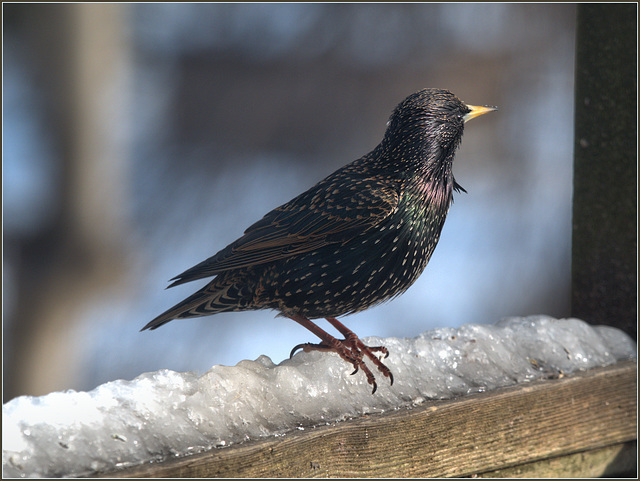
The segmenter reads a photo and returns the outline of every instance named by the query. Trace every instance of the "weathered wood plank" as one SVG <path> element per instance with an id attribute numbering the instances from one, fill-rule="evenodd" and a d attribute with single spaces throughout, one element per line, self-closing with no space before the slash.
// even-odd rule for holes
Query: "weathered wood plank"
<path id="1" fill-rule="evenodd" d="M 610 477 L 632 477 L 637 476 L 637 442 L 633 441 L 606 447 L 538 461 L 524 465 L 520 465 L 504 469 L 482 473 L 474 477 L 483 478 L 487 477 L 494 478 L 583 478 Z"/>
<path id="2" fill-rule="evenodd" d="M 578 452 L 598 449 L 636 439 L 637 371 L 635 360 L 583 372 L 565 378 L 540 381 L 447 401 L 432 401 L 415 408 L 374 415 L 333 425 L 314 428 L 282 437 L 246 443 L 160 463 L 144 465 L 109 474 L 122 477 L 454 477 L 468 476 Z"/>

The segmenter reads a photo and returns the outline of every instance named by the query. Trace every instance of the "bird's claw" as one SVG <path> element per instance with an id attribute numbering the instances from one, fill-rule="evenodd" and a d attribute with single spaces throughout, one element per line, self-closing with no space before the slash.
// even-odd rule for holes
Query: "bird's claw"
<path id="1" fill-rule="evenodd" d="M 292 358 L 296 351 L 300 349 L 304 352 L 319 351 L 327 352 L 328 351 L 335 351 L 335 349 L 328 345 L 320 343 L 321 344 L 306 343 L 302 343 L 297 345 L 292 349 L 290 354 L 290 358 Z"/>
<path id="2" fill-rule="evenodd" d="M 377 384 L 374 376 L 363 360 L 363 355 L 369 357 L 379 370 L 386 377 L 390 378 L 390 384 L 393 385 L 393 376 L 391 372 L 380 360 L 373 352 L 381 352 L 383 355 L 383 359 L 389 356 L 388 349 L 382 346 L 372 347 L 364 345 L 357 337 L 354 336 L 341 340 L 336 339 L 332 345 L 322 344 L 303 343 L 296 346 L 291 350 L 290 359 L 297 350 L 301 349 L 305 352 L 309 352 L 315 350 L 336 352 L 345 361 L 351 364 L 355 368 L 349 375 L 354 375 L 362 369 L 367 378 L 368 383 L 372 386 L 372 394 L 377 391 Z"/>
<path id="3" fill-rule="evenodd" d="M 289 358 L 291 359 L 298 349 L 303 349 L 303 348 L 305 344 L 304 343 L 296 345 L 292 350 L 291 350 Z"/>

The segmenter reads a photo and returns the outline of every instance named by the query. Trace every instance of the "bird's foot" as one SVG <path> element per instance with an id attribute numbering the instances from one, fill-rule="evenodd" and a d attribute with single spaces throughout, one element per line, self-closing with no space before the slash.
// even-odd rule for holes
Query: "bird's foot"
<path id="1" fill-rule="evenodd" d="M 370 347 L 366 345 L 350 330 L 334 317 L 327 317 L 327 321 L 331 323 L 335 328 L 345 336 L 345 341 L 349 343 L 352 351 L 358 352 L 360 357 L 364 354 L 371 359 L 378 369 L 386 377 L 390 378 L 390 384 L 393 385 L 394 378 L 391 372 L 373 352 L 381 352 L 384 358 L 388 357 L 389 353 L 386 347 L 378 346 Z M 369 382 L 374 386 L 373 393 L 376 389 L 375 380 L 373 383 Z"/>
<path id="2" fill-rule="evenodd" d="M 290 353 L 291 358 L 297 350 L 301 349 L 305 352 L 315 351 L 330 352 L 335 352 L 344 360 L 354 366 L 353 376 L 361 369 L 367 378 L 368 383 L 372 386 L 372 394 L 376 392 L 377 386 L 374 375 L 364 362 L 364 356 L 368 357 L 376 366 L 381 373 L 390 379 L 390 383 L 393 384 L 393 376 L 391 372 L 381 361 L 375 353 L 382 353 L 383 358 L 388 357 L 389 353 L 386 347 L 380 346 L 371 347 L 367 346 L 351 331 L 336 319 L 331 317 L 326 318 L 345 338 L 341 340 L 335 338 L 320 328 L 314 323 L 305 317 L 294 314 L 285 314 L 315 334 L 323 341 L 319 344 L 305 343 L 295 346 Z"/>
<path id="3" fill-rule="evenodd" d="M 363 360 L 363 355 L 369 357 L 377 367 L 385 376 L 390 378 L 391 385 L 393 382 L 393 376 L 391 372 L 380 360 L 373 352 L 382 352 L 384 358 L 388 357 L 389 353 L 385 347 L 381 346 L 370 347 L 365 345 L 355 334 L 352 333 L 342 340 L 333 338 L 329 343 L 321 343 L 317 344 L 307 343 L 300 344 L 294 347 L 290 354 L 291 358 L 297 350 L 301 349 L 305 352 L 317 351 L 326 352 L 335 352 L 345 361 L 353 365 L 355 369 L 351 374 L 354 375 L 361 369 L 367 378 L 368 383 L 372 386 L 372 394 L 376 392 L 377 388 L 375 377 Z"/>

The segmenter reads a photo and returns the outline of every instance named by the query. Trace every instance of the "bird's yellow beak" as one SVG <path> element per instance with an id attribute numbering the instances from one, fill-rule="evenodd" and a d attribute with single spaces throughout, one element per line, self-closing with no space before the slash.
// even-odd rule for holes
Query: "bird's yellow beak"
<path id="1" fill-rule="evenodd" d="M 463 119 L 465 123 L 474 118 L 487 113 L 498 110 L 497 107 L 485 106 L 480 106 L 466 105 L 471 111 L 465 115 L 464 115 Z"/>

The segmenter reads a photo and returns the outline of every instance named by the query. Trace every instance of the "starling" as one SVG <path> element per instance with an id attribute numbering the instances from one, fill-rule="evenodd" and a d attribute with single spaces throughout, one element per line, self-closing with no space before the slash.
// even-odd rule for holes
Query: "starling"
<path id="1" fill-rule="evenodd" d="M 377 386 L 374 376 L 364 362 L 365 355 L 392 384 L 394 377 L 378 356 L 388 357 L 386 347 L 368 347 L 336 317 L 358 312 L 398 296 L 408 289 L 424 270 L 437 243 L 455 191 L 465 191 L 453 177 L 452 163 L 467 120 L 497 109 L 467 105 L 447 90 L 424 89 L 409 96 L 397 106 L 390 117 L 383 139 L 374 150 L 336 171 L 305 192 L 270 212 L 248 228 L 240 238 L 209 258 L 173 278 L 171 287 L 195 280 L 215 276 L 206 286 L 149 322 L 142 330 L 155 329 L 174 319 L 205 316 L 223 312 L 270 309 L 299 323 L 322 340 L 319 344 L 300 344 L 292 349 L 291 356 L 298 349 L 336 352 L 357 371 L 362 370 L 375 391 Z M 343 335 L 345 339 L 336 339 L 310 320 L 324 318 Z"/>

